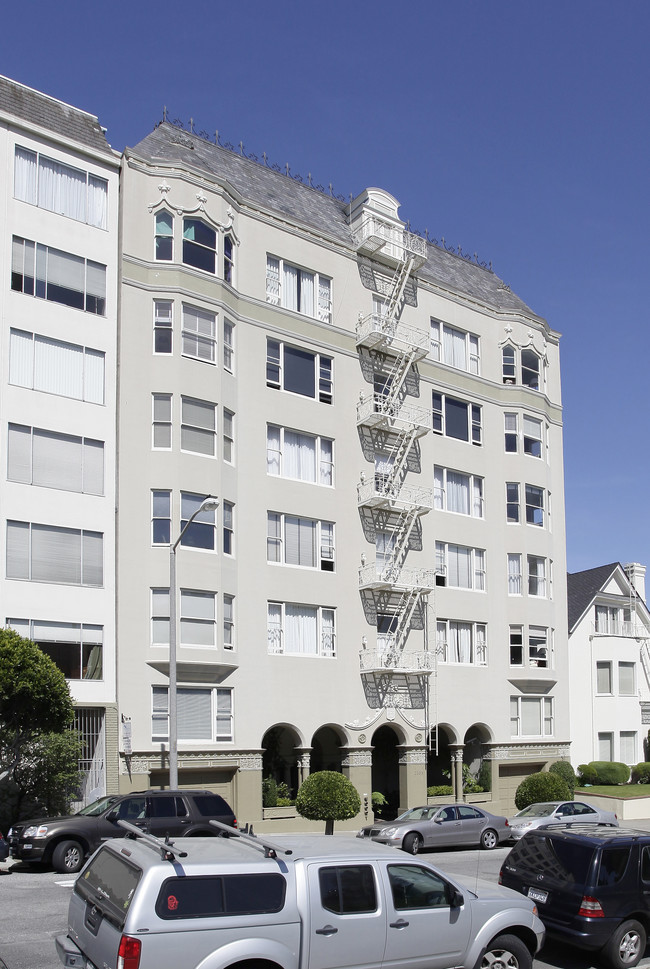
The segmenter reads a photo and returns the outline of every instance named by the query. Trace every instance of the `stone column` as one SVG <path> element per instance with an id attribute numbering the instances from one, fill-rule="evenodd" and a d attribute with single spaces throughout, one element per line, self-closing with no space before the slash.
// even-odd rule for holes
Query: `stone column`
<path id="1" fill-rule="evenodd" d="M 235 795 L 235 802 L 232 806 L 237 816 L 239 826 L 243 828 L 246 823 L 250 824 L 263 820 L 262 793 L 263 764 L 261 752 L 240 753 L 238 768 L 234 778 L 233 786 Z"/>
<path id="2" fill-rule="evenodd" d="M 361 809 L 354 821 L 346 822 L 346 826 L 354 824 L 359 826 L 372 821 L 372 806 L 371 802 L 372 784 L 372 747 L 349 747 L 342 749 L 342 759 L 341 763 L 343 775 L 348 778 L 358 791 L 361 801 Z"/>
<path id="3" fill-rule="evenodd" d="M 465 797 L 463 791 L 463 744 L 450 744 L 449 746 L 451 753 L 451 774 L 454 799 L 459 802 L 464 801 Z"/>
<path id="4" fill-rule="evenodd" d="M 413 747 L 399 746 L 399 813 L 417 805 L 426 804 L 427 799 L 426 788 L 427 773 L 426 768 L 426 748 L 422 746 Z"/>
<path id="5" fill-rule="evenodd" d="M 310 773 L 310 758 L 312 747 L 306 748 L 295 748 L 297 758 L 298 778 L 299 786 L 301 786 Z"/>

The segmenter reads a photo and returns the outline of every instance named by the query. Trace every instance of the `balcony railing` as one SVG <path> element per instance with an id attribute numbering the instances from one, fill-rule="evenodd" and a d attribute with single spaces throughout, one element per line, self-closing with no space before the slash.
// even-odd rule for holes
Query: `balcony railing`
<path id="1" fill-rule="evenodd" d="M 357 425 L 376 426 L 385 426 L 396 431 L 407 430 L 415 430 L 418 436 L 427 433 L 432 426 L 432 412 L 425 407 L 402 401 L 389 402 L 387 398 L 381 393 L 372 393 L 360 398 L 357 405 Z"/>
<path id="2" fill-rule="evenodd" d="M 357 229 L 353 231 L 353 240 L 356 250 L 362 253 L 371 254 L 380 252 L 384 256 L 397 261 L 404 261 L 411 257 L 415 257 L 417 264 L 421 265 L 426 260 L 427 252 L 426 243 L 424 239 L 408 231 L 401 226 L 373 215 L 368 215 Z"/>
<path id="3" fill-rule="evenodd" d="M 433 671 L 435 662 L 434 654 L 428 651 L 401 651 L 394 649 L 361 649 L 360 654 L 360 669 L 362 673 L 394 671 L 395 672 L 427 675 Z"/>
<path id="4" fill-rule="evenodd" d="M 358 485 L 358 504 L 363 507 L 388 508 L 398 510 L 408 510 L 415 508 L 423 514 L 431 510 L 433 506 L 433 493 L 432 489 L 410 486 L 405 484 L 389 486 L 381 475 L 375 477 Z"/>
<path id="5" fill-rule="evenodd" d="M 608 636 L 625 638 L 650 639 L 650 630 L 638 623 L 631 621 L 619 621 L 603 619 L 592 623 L 592 635 L 597 636 Z"/>
<path id="6" fill-rule="evenodd" d="M 416 589 L 424 593 L 432 591 L 435 583 L 435 577 L 434 570 L 401 568 L 395 565 L 381 565 L 374 563 L 370 565 L 362 566 L 359 570 L 359 589 L 391 589 L 407 591 L 411 589 Z"/>
<path id="7" fill-rule="evenodd" d="M 415 351 L 415 359 L 420 360 L 428 354 L 430 349 L 430 334 L 419 328 L 390 319 L 378 313 L 372 313 L 359 319 L 356 328 L 356 343 L 357 347 L 362 345 L 368 348 L 375 348 L 380 347 L 382 351 L 397 354 L 406 352 Z"/>

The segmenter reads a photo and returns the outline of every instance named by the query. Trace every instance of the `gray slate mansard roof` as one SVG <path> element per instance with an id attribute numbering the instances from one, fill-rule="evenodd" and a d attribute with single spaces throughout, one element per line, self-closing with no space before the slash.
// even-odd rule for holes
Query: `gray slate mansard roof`
<path id="1" fill-rule="evenodd" d="M 164 121 L 132 149 L 126 150 L 150 163 L 161 162 L 194 169 L 220 181 L 225 179 L 246 201 L 305 225 L 347 246 L 351 245 L 351 235 L 346 210 L 347 204 L 265 166 L 181 129 Z M 520 313 L 540 319 L 527 305 L 506 287 L 498 275 L 428 243 L 427 261 L 418 272 L 419 277 L 444 286 L 455 292 L 468 295 L 497 310 Z"/>
<path id="2" fill-rule="evenodd" d="M 30 124 L 40 127 L 60 136 L 97 151 L 112 155 L 112 150 L 96 117 L 23 85 L 17 82 L 0 75 L 0 114 L 13 115 Z"/>

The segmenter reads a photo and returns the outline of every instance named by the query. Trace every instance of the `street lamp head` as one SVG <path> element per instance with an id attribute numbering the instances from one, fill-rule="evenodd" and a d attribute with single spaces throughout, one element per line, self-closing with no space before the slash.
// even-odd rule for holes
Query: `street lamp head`
<path id="1" fill-rule="evenodd" d="M 212 496 L 207 496 L 202 502 L 200 506 L 199 511 L 207 511 L 216 510 L 220 504 L 220 500 L 216 497 Z"/>

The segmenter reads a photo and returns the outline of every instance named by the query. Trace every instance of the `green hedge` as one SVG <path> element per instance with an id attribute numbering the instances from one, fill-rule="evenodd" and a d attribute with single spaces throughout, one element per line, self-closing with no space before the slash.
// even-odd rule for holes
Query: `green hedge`
<path id="1" fill-rule="evenodd" d="M 576 775 L 571 765 L 568 761 L 558 761 L 549 766 L 549 773 L 555 774 L 560 777 L 565 781 L 571 792 L 571 796 L 573 796 L 576 786 Z"/>
<path id="2" fill-rule="evenodd" d="M 573 796 L 564 780 L 555 773 L 544 772 L 530 774 L 518 787 L 515 796 L 515 803 L 518 810 L 522 810 L 530 804 L 547 801 L 564 800 L 571 800 Z"/>
<path id="3" fill-rule="evenodd" d="M 603 785 L 615 785 L 627 783 L 630 776 L 630 768 L 625 764 L 620 762 L 606 761 L 594 761 L 589 763 L 588 767 L 592 768 L 596 773 L 596 780 L 589 782 Z"/>
<path id="4" fill-rule="evenodd" d="M 449 796 L 453 794 L 453 789 L 451 785 L 435 785 L 427 788 L 427 796 L 431 797 L 438 796 Z"/>
<path id="5" fill-rule="evenodd" d="M 631 783 L 640 784 L 646 784 L 650 783 L 650 763 L 646 762 L 641 762 L 632 767 L 631 773 Z"/>

